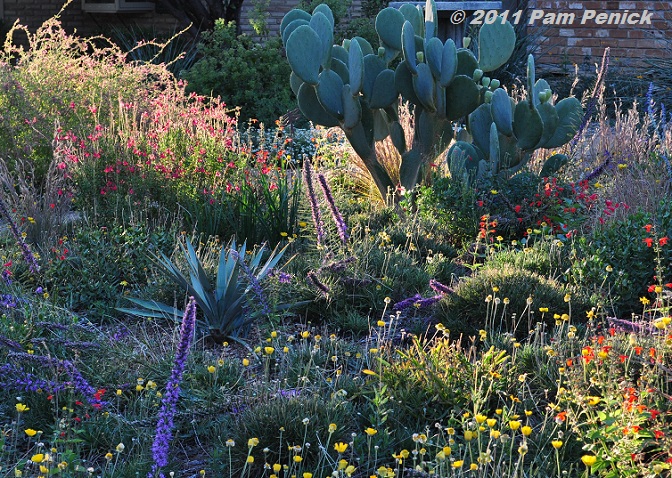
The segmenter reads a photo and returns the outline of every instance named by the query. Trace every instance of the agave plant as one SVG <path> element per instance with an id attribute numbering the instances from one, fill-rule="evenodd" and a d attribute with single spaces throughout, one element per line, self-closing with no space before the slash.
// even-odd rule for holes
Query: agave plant
<path id="1" fill-rule="evenodd" d="M 280 250 L 276 247 L 262 266 L 262 261 L 265 245 L 250 255 L 249 262 L 245 262 L 247 244 L 243 243 L 238 249 L 234 238 L 229 246 L 223 246 L 220 253 L 215 284 L 212 284 L 191 242 L 188 238 L 185 245 L 179 244 L 188 265 L 188 274 L 184 274 L 166 254 L 155 255 L 154 259 L 169 274 L 170 278 L 185 290 L 189 296 L 193 296 L 197 304 L 203 312 L 197 323 L 201 330 L 205 330 L 214 341 L 219 342 L 230 339 L 242 342 L 249 331 L 254 320 L 269 312 L 265 310 L 257 313 L 252 312 L 249 303 L 251 291 L 259 296 L 261 292 L 259 284 L 279 262 L 286 250 L 287 246 Z M 119 311 L 143 317 L 164 317 L 177 318 L 183 316 L 183 311 L 156 301 L 128 298 L 143 309 L 118 308 Z"/>

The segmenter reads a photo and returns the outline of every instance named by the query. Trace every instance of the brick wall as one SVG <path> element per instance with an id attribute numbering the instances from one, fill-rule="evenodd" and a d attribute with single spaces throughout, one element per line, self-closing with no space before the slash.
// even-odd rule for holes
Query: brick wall
<path id="1" fill-rule="evenodd" d="M 647 66 L 646 59 L 672 58 L 672 8 L 669 1 L 597 0 L 588 1 L 566 0 L 529 0 L 530 9 L 543 9 L 545 13 L 563 13 L 576 15 L 574 20 L 564 25 L 542 25 L 542 19 L 535 21 L 533 25 L 528 27 L 528 32 L 540 35 L 542 49 L 536 57 L 540 67 L 554 70 L 573 69 L 573 63 L 592 70 L 594 64 L 599 62 L 606 47 L 610 47 L 610 64 L 615 67 L 632 68 L 641 70 Z M 598 24 L 595 18 L 587 18 L 585 13 L 593 9 L 597 14 L 602 13 L 611 14 L 640 13 L 647 9 L 651 15 L 651 25 Z"/>

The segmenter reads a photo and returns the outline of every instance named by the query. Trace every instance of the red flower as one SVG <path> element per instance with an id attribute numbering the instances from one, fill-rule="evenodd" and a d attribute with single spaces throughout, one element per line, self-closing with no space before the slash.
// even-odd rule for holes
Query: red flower
<path id="1" fill-rule="evenodd" d="M 644 228 L 647 233 L 651 232 L 651 230 L 653 226 L 650 224 L 648 224 L 644 226 Z"/>
<path id="2" fill-rule="evenodd" d="M 647 247 L 652 247 L 653 243 L 653 238 L 650 238 L 648 237 L 643 239 L 643 242 L 646 243 Z"/>
<path id="3" fill-rule="evenodd" d="M 668 237 L 663 237 L 659 239 L 659 245 L 661 246 L 665 246 L 668 242 L 669 241 Z"/>

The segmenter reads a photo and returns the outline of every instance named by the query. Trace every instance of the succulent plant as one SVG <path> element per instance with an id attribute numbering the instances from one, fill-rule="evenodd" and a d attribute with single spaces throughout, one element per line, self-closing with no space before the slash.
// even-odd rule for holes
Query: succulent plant
<path id="1" fill-rule="evenodd" d="M 543 79 L 535 80 L 534 60 L 531 54 L 528 58 L 527 73 L 527 97 L 516 103 L 501 87 L 486 95 L 485 101 L 470 114 L 468 120 L 468 127 L 474 143 L 460 141 L 456 142 L 447 153 L 451 173 L 468 175 L 470 180 L 488 174 L 509 177 L 525 165 L 537 148 L 551 149 L 561 147 L 572 139 L 578 130 L 583 114 L 582 106 L 576 98 L 568 97 L 554 104 L 553 95 L 547 82 Z M 546 160 L 541 172 L 542 177 L 555 174 L 569 160 L 565 154 L 554 154 Z"/>
<path id="2" fill-rule="evenodd" d="M 497 81 L 483 78 L 484 72 L 493 71 L 507 61 L 515 46 L 515 33 L 510 23 L 504 21 L 483 25 L 479 33 L 479 59 L 469 49 L 457 48 L 452 40 L 441 41 L 437 36 L 437 12 L 434 0 L 427 0 L 423 17 L 422 7 L 405 4 L 398 9 L 387 7 L 376 16 L 375 26 L 381 45 L 376 49 L 360 36 L 343 41 L 342 45 L 333 45 L 333 16 L 328 6 L 320 4 L 311 14 L 298 10 L 289 11 L 281 23 L 281 33 L 292 72 L 290 82 L 302 113 L 312 122 L 328 127 L 339 126 L 367 168 L 383 197 L 397 187 L 376 157 L 375 142 L 389 137 L 401 156 L 400 185 L 407 189 L 415 187 L 423 167 L 433 160 L 453 140 L 453 123 L 475 111 L 500 86 Z M 407 144 L 398 114 L 399 99 L 412 103 L 415 128 L 411 144 Z M 397 67 L 393 70 L 390 63 L 400 57 Z"/>

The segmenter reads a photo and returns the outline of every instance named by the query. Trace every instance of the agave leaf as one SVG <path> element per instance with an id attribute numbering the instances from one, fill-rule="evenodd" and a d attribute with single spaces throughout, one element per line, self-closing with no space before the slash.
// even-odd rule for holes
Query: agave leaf
<path id="1" fill-rule="evenodd" d="M 274 268 L 280 260 L 286 251 L 289 246 L 288 243 L 285 247 L 278 252 L 279 245 L 274 248 L 270 255 L 268 259 L 260 271 L 256 275 L 257 279 L 260 280 L 267 276 L 272 268 Z"/>
<path id="2" fill-rule="evenodd" d="M 220 252 L 217 276 L 216 281 L 216 286 L 215 297 L 218 302 L 223 300 L 230 284 L 230 280 L 235 264 L 231 261 L 228 260 L 226 247 L 222 247 Z M 235 240 L 233 243 L 233 247 L 235 247 Z"/>
<path id="3" fill-rule="evenodd" d="M 188 253 L 187 256 L 187 261 L 192 271 L 196 277 L 192 276 L 192 285 L 198 283 L 200 286 L 206 293 L 211 291 L 211 288 L 208 276 L 201 263 L 190 240 L 187 237 L 186 241 L 186 245 Z"/>

